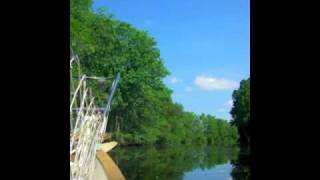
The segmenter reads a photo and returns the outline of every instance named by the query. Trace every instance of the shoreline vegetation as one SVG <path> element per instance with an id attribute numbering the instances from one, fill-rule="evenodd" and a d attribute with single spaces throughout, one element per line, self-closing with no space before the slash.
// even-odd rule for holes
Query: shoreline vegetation
<path id="1" fill-rule="evenodd" d="M 217 118 L 214 116 L 205 114 L 197 115 L 194 113 L 184 111 L 183 106 L 177 103 L 174 103 L 171 97 L 172 91 L 161 81 L 170 74 L 168 69 L 165 67 L 155 40 L 146 31 L 142 31 L 125 22 L 119 21 L 106 11 L 102 9 L 97 10 L 96 12 L 92 10 L 93 0 L 71 0 L 71 12 L 70 16 L 71 26 L 71 47 L 80 56 L 81 70 L 84 74 L 89 75 L 108 77 L 113 76 L 120 71 L 121 78 L 112 103 L 107 132 L 112 133 L 114 140 L 118 141 L 121 146 L 160 145 L 188 144 L 207 145 L 232 146 L 243 143 L 247 145 L 249 141 L 248 126 L 248 118 L 247 98 L 248 92 L 241 89 L 249 83 L 243 83 L 248 81 L 242 81 L 242 85 L 239 90 L 233 93 L 234 107 L 231 112 L 233 119 L 230 123 L 225 120 Z M 108 88 L 104 88 L 103 83 L 97 82 L 88 82 L 92 90 L 96 97 L 97 104 L 103 106 L 106 101 L 106 96 Z M 77 74 L 78 69 L 73 69 L 73 73 Z M 77 84 L 77 80 L 73 79 L 73 83 Z"/>

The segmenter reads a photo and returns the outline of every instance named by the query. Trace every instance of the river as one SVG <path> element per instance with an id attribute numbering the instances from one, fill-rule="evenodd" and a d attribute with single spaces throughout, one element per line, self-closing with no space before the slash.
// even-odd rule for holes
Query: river
<path id="1" fill-rule="evenodd" d="M 111 151 L 110 154 L 123 173 L 127 180 L 244 180 L 249 179 L 249 175 L 248 154 L 247 150 L 241 149 L 238 147 L 227 147 L 204 146 L 196 145 L 192 146 L 188 145 L 177 145 L 179 146 L 163 147 L 118 147 Z"/>

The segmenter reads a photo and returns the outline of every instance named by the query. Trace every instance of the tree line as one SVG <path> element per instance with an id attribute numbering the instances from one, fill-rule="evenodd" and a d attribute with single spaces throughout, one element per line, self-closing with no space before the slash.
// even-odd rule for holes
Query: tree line
<path id="1" fill-rule="evenodd" d="M 165 145 L 179 143 L 183 144 L 196 143 L 201 144 L 232 145 L 237 144 L 239 137 L 238 129 L 241 135 L 245 134 L 242 125 L 246 116 L 239 116 L 234 115 L 243 111 L 236 109 L 231 112 L 235 119 L 231 124 L 224 120 L 205 114 L 197 115 L 191 112 L 184 111 L 182 105 L 173 102 L 171 97 L 172 91 L 163 82 L 163 78 L 169 75 L 169 70 L 165 67 L 155 40 L 145 31 L 140 30 L 125 22 L 119 21 L 106 11 L 102 9 L 95 11 L 92 8 L 92 0 L 71 0 L 71 12 L 70 16 L 71 32 L 71 46 L 80 58 L 81 70 L 84 74 L 91 75 L 109 77 L 114 75 L 119 72 L 122 75 L 112 103 L 111 111 L 108 123 L 108 132 L 112 132 L 114 138 L 122 145 L 165 144 Z M 96 97 L 96 103 L 102 106 L 106 102 L 108 90 L 101 82 L 89 82 Z M 240 96 L 237 90 L 234 94 L 234 98 Z M 77 74 L 78 69 L 74 68 L 72 73 Z M 236 107 L 243 102 L 235 101 Z M 72 80 L 77 83 L 76 79 Z"/>

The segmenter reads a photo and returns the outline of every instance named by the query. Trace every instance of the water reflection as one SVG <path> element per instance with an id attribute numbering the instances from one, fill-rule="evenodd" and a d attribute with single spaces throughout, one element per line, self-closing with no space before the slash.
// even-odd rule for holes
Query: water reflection
<path id="1" fill-rule="evenodd" d="M 229 168 L 235 166 L 236 170 L 232 169 L 232 172 L 226 172 L 227 174 L 231 174 L 234 179 L 241 179 L 243 174 L 239 173 L 244 169 L 239 168 L 238 157 L 240 148 L 236 147 L 228 148 L 224 147 L 204 146 L 193 145 L 195 146 L 180 145 L 165 148 L 155 147 L 119 147 L 111 151 L 110 154 L 118 165 L 127 179 L 130 180 L 152 180 L 156 179 L 171 180 L 175 180 L 188 179 L 185 177 L 196 176 L 199 171 L 199 173 L 207 171 L 212 175 L 215 171 L 214 170 L 221 167 L 218 165 L 224 165 Z M 209 179 L 202 176 L 202 179 Z M 204 172 L 202 175 L 206 176 Z"/>
<path id="2" fill-rule="evenodd" d="M 231 161 L 231 162 L 233 165 L 233 169 L 231 173 L 231 177 L 232 176 L 234 180 L 246 180 L 250 179 L 250 164 L 249 157 L 250 153 L 248 149 L 246 148 L 241 148 L 240 152 L 238 154 L 238 158 L 235 160 Z"/>

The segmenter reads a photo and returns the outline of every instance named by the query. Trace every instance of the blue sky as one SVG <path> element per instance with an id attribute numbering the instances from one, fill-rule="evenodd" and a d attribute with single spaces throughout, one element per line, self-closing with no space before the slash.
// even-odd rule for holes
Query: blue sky
<path id="1" fill-rule="evenodd" d="M 160 52 L 165 65 L 172 74 L 163 80 L 173 91 L 173 100 L 183 105 L 186 111 L 191 111 L 198 114 L 205 113 L 213 115 L 220 118 L 230 119 L 229 111 L 232 105 L 230 101 L 233 90 L 239 86 L 240 80 L 248 78 L 250 74 L 250 11 L 249 0 L 158 0 L 94 0 L 94 8 L 103 6 L 118 19 L 129 23 L 139 29 L 147 31 L 157 41 Z"/>

